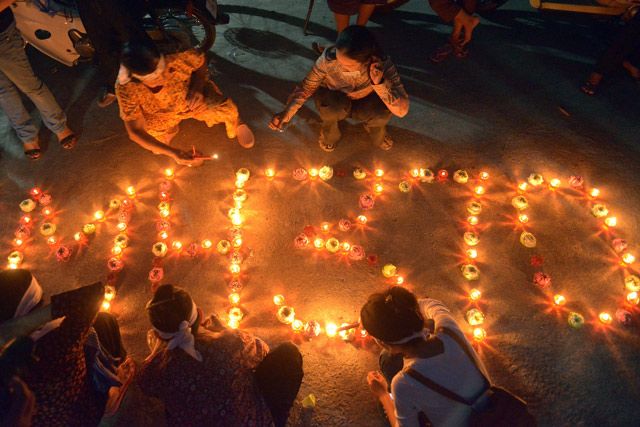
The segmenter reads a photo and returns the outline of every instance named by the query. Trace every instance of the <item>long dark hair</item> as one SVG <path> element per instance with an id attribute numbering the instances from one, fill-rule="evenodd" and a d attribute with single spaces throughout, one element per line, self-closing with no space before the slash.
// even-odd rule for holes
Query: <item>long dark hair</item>
<path id="1" fill-rule="evenodd" d="M 164 332 L 171 333 L 178 332 L 181 321 L 188 321 L 192 311 L 193 303 L 192 299 L 187 291 L 179 287 L 168 284 L 158 287 L 152 299 L 147 306 L 147 311 L 152 325 L 157 329 Z M 197 319 L 191 329 L 194 336 L 197 332 L 200 319 Z"/>
<path id="2" fill-rule="evenodd" d="M 398 341 L 424 329 L 424 317 L 420 311 L 418 302 L 414 294 L 400 286 L 394 286 L 383 292 L 372 294 L 361 310 L 361 320 L 363 328 L 367 330 L 370 335 L 384 342 L 393 342 Z"/>
<path id="3" fill-rule="evenodd" d="M 352 25 L 344 29 L 338 36 L 335 47 L 350 58 L 364 64 L 368 63 L 373 57 L 384 59 L 385 57 L 384 53 L 371 31 L 365 27 L 356 25 Z"/>

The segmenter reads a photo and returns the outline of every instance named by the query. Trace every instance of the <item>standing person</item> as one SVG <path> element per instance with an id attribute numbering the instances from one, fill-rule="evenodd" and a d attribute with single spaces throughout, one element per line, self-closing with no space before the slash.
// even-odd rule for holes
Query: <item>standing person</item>
<path id="1" fill-rule="evenodd" d="M 142 27 L 141 20 L 145 12 L 144 0 L 82 0 L 77 3 L 78 11 L 88 36 L 95 50 L 101 87 L 101 92 L 97 103 L 99 107 L 103 108 L 116 101 L 115 84 L 120 64 L 119 59 L 124 43 L 131 40 L 138 41 L 151 41 Z"/>
<path id="2" fill-rule="evenodd" d="M 429 58 L 433 63 L 440 63 L 453 54 L 460 59 L 465 58 L 468 54 L 468 45 L 471 40 L 474 29 L 480 22 L 479 18 L 475 15 L 477 4 L 477 0 L 429 0 L 429 4 L 436 13 L 445 23 L 453 25 L 453 29 L 449 38 L 445 44 L 434 51 Z"/>
<path id="3" fill-rule="evenodd" d="M 16 26 L 13 14 L 10 7 L 14 0 L 0 0 L 0 107 L 8 117 L 11 124 L 23 144 L 25 155 L 32 160 L 40 159 L 42 153 L 38 139 L 38 129 L 30 115 L 23 105 L 18 89 L 28 96 L 40 112 L 44 125 L 56 135 L 61 146 L 65 149 L 72 149 L 77 142 L 77 138 L 68 126 L 66 116 L 45 84 L 35 75 L 24 50 L 24 43 Z"/>
<path id="4" fill-rule="evenodd" d="M 595 65 L 595 69 L 581 88 L 582 92 L 591 96 L 595 95 L 604 77 L 612 75 L 621 65 L 636 82 L 640 82 L 640 13 L 636 13 L 618 32 L 610 46 L 605 51 Z"/>
<path id="5" fill-rule="evenodd" d="M 273 116 L 269 126 L 274 130 L 282 130 L 307 100 L 315 94 L 314 100 L 322 121 L 322 125 L 318 143 L 324 151 L 334 151 L 341 137 L 338 122 L 350 117 L 364 123 L 365 128 L 374 144 L 384 150 L 389 150 L 394 142 L 386 132 L 386 126 L 392 115 L 403 117 L 409 112 L 409 98 L 394 64 L 383 52 L 371 32 L 363 26 L 350 26 L 340 33 L 335 46 L 325 50 L 318 59 L 310 72 L 300 85 L 291 95 L 285 110 Z"/>
<path id="6" fill-rule="evenodd" d="M 302 380 L 302 357 L 296 346 L 291 343 L 285 343 L 270 351 L 268 346 L 262 340 L 242 331 L 222 328 L 208 329 L 201 325 L 202 314 L 186 291 L 171 285 L 162 285 L 157 289 L 152 300 L 147 304 L 147 311 L 153 328 L 150 342 L 153 349 L 151 355 L 146 359 L 139 376 L 138 381 L 144 393 L 159 398 L 164 402 L 167 424 L 177 426 L 222 426 L 226 427 L 269 426 L 284 427 Z"/>
<path id="7" fill-rule="evenodd" d="M 371 391 L 382 404 L 393 427 L 418 426 L 427 419 L 435 427 L 468 425 L 472 411 L 471 407 L 450 399 L 425 386 L 407 371 L 412 370 L 445 388 L 473 402 L 486 388 L 484 376 L 489 378 L 483 365 L 469 344 L 449 311 L 441 302 L 428 298 L 418 300 L 411 292 L 396 285 L 384 292 L 371 295 L 361 310 L 362 326 L 383 348 L 380 358 L 380 372 L 370 372 L 367 378 Z M 476 364 L 470 360 L 466 352 L 450 333 L 457 335 L 474 357 Z M 436 333 L 431 335 L 425 328 L 425 319 L 433 319 Z"/>
<path id="8" fill-rule="evenodd" d="M 99 390 L 97 385 L 106 383 L 103 376 L 106 372 L 103 359 L 98 361 L 93 353 L 89 352 L 88 343 L 94 326 L 101 343 L 111 356 L 124 360 L 126 353 L 123 348 L 117 323 L 114 317 L 106 313 L 98 313 L 104 294 L 104 285 L 98 283 L 51 296 L 51 304 L 45 305 L 42 298 L 43 291 L 35 277 L 27 270 L 0 270 L 0 287 L 3 293 L 0 302 L 0 345 L 4 344 L 8 338 L 29 335 L 35 342 L 35 361 L 28 365 L 22 379 L 36 396 L 36 409 L 32 421 L 34 426 L 86 427 L 98 425 L 104 413 L 109 396 L 107 392 Z M 127 359 L 121 366 L 120 374 L 123 381 L 112 398 L 114 402 L 119 402 L 133 376 L 133 360 Z"/>
<path id="9" fill-rule="evenodd" d="M 224 123 L 228 139 L 237 138 L 240 145 L 245 148 L 250 148 L 254 145 L 255 139 L 251 129 L 241 121 L 236 105 L 231 99 L 223 96 L 215 83 L 208 78 L 208 71 L 204 54 L 193 49 L 175 54 L 163 56 L 154 44 L 130 42 L 125 45 L 121 59 L 121 65 L 116 86 L 116 93 L 120 109 L 120 115 L 131 140 L 153 153 L 167 155 L 180 164 L 197 165 L 203 163 L 194 152 L 183 151 L 170 146 L 172 139 L 178 134 L 180 121 L 190 118 L 203 121 L 210 127 L 218 123 Z"/>

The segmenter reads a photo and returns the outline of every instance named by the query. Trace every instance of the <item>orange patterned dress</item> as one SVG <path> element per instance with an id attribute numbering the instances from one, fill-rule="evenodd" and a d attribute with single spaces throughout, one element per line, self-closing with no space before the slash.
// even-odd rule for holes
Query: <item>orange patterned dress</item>
<path id="1" fill-rule="evenodd" d="M 210 127 L 218 123 L 224 123 L 229 137 L 235 137 L 235 132 L 238 122 L 238 111 L 236 106 L 230 98 L 225 98 L 214 83 L 210 79 L 206 82 L 203 90 L 205 107 L 199 109 L 195 111 L 189 109 L 187 98 L 192 73 L 204 65 L 205 61 L 205 55 L 194 50 L 191 50 L 165 56 L 166 65 L 164 73 L 165 83 L 158 91 L 154 91 L 143 83 L 132 78 L 124 83 L 120 81 L 116 83 L 116 94 L 120 110 L 120 117 L 125 121 L 131 121 L 144 118 L 146 131 L 156 138 L 161 140 L 164 135 L 175 133 L 176 126 L 183 120 L 191 118 L 205 122 Z"/>

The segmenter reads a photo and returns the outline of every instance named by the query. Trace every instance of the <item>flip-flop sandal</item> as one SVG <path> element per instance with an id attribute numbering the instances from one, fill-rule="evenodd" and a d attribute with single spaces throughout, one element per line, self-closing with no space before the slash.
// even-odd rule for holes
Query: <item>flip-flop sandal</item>
<path id="1" fill-rule="evenodd" d="M 379 148 L 380 148 L 385 151 L 387 151 L 391 149 L 393 147 L 394 143 L 393 139 L 388 135 L 385 135 L 385 136 L 382 142 L 380 143 Z"/>
<path id="2" fill-rule="evenodd" d="M 237 135 L 238 143 L 244 148 L 250 148 L 254 146 L 255 142 L 255 137 L 253 133 L 249 127 L 246 124 L 242 123 L 237 126 Z"/>
<path id="3" fill-rule="evenodd" d="M 25 156 L 31 160 L 37 160 L 41 157 L 42 153 L 42 152 L 41 148 L 35 148 L 37 149 L 32 149 L 24 151 Z"/>
<path id="4" fill-rule="evenodd" d="M 580 90 L 587 95 L 592 96 L 596 95 L 598 85 L 596 85 L 588 81 L 581 86 Z"/>
<path id="5" fill-rule="evenodd" d="M 74 148 L 77 143 L 77 138 L 75 134 L 72 133 L 65 137 L 61 140 L 59 142 L 62 147 L 63 148 L 69 150 L 73 148 Z"/>
<path id="6" fill-rule="evenodd" d="M 321 149 L 327 152 L 331 152 L 334 151 L 337 146 L 337 143 L 328 143 L 326 142 L 323 134 L 321 133 L 318 140 L 318 143 Z"/>
<path id="7" fill-rule="evenodd" d="M 446 45 L 441 46 L 434 51 L 429 57 L 430 61 L 434 63 L 440 63 L 452 54 L 454 50 L 452 45 L 449 43 L 444 44 Z"/>

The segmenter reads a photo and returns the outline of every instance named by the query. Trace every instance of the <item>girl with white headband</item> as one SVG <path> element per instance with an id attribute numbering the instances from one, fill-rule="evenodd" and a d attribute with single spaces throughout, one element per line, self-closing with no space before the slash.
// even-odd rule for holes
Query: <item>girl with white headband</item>
<path id="1" fill-rule="evenodd" d="M 137 380 L 143 392 L 164 401 L 167 425 L 184 426 L 273 426 L 280 427 L 285 425 L 302 380 L 302 357 L 296 346 L 291 343 L 284 343 L 271 351 L 265 342 L 243 331 L 226 329 L 218 322 L 215 328 L 202 323 L 202 314 L 186 290 L 170 285 L 161 285 L 156 291 L 153 298 L 146 306 L 152 327 L 149 342 L 152 351 L 145 361 Z"/>
<path id="2" fill-rule="evenodd" d="M 392 427 L 423 426 L 430 422 L 433 427 L 468 425 L 472 411 L 470 407 L 448 398 L 426 386 L 414 377 L 413 372 L 471 401 L 487 387 L 481 373 L 460 344 L 465 345 L 470 351 L 485 377 L 488 377 L 484 366 L 468 343 L 459 327 L 447 308 L 439 301 L 428 298 L 418 300 L 411 292 L 399 286 L 395 286 L 384 292 L 371 295 L 361 311 L 362 326 L 383 348 L 380 358 L 380 371 L 369 372 L 367 379 L 372 393 L 377 397 L 384 408 Z M 426 325 L 425 319 L 433 319 L 435 334 Z"/>

